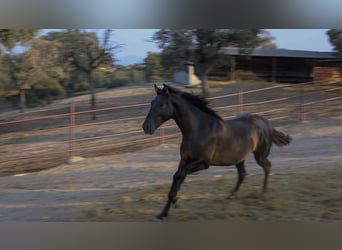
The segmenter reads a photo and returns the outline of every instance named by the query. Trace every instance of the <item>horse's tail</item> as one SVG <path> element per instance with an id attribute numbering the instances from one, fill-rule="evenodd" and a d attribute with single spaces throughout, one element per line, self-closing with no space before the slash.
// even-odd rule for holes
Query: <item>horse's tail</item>
<path id="1" fill-rule="evenodd" d="M 284 146 L 288 145 L 291 141 L 292 140 L 291 136 L 277 130 L 270 125 L 268 120 L 265 118 L 261 116 L 254 115 L 254 122 L 257 126 L 261 135 L 261 136 L 258 149 L 259 148 L 271 148 L 272 144 L 273 143 L 278 146 Z"/>
<path id="2" fill-rule="evenodd" d="M 278 146 L 285 146 L 289 144 L 292 140 L 291 136 L 287 135 L 282 132 L 278 131 L 277 130 L 273 128 L 272 131 L 272 142 Z"/>

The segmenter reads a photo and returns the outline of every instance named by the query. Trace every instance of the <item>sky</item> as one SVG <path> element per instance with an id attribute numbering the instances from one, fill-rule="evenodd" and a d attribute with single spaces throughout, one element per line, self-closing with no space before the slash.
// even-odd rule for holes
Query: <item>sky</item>
<path id="1" fill-rule="evenodd" d="M 333 47 L 330 43 L 327 36 L 326 31 L 329 29 L 267 29 L 275 38 L 273 41 L 277 46 L 279 48 L 291 49 L 296 50 L 302 50 L 323 51 L 332 51 Z"/>
<path id="2" fill-rule="evenodd" d="M 153 34 L 159 29 L 115 29 L 112 36 L 114 41 L 120 44 L 124 44 L 122 50 L 117 55 L 124 56 L 133 56 L 146 57 L 149 51 L 154 52 L 160 51 L 156 43 L 151 41 Z"/>
<path id="3" fill-rule="evenodd" d="M 278 48 L 298 50 L 327 51 L 332 51 L 332 47 L 326 34 L 327 29 L 267 29 L 274 38 L 273 42 L 277 45 Z M 145 58 L 148 52 L 156 52 L 160 51 L 156 43 L 149 41 L 153 34 L 159 29 L 116 29 L 114 31 L 113 40 L 120 44 L 125 44 L 121 50 L 122 51 L 117 52 L 118 63 L 120 63 L 120 58 L 131 57 L 131 56 Z"/>
<path id="4" fill-rule="evenodd" d="M 115 53 L 116 63 L 124 65 L 138 63 L 142 62 L 149 52 L 159 52 L 160 50 L 155 42 L 150 41 L 153 35 L 159 29 L 115 29 L 112 38 L 117 44 L 123 44 L 123 47 Z M 333 47 L 330 43 L 326 34 L 327 29 L 266 29 L 269 31 L 270 35 L 274 37 L 273 43 L 275 43 L 278 48 L 286 49 L 299 50 L 324 51 L 332 51 Z M 52 30 L 45 30 L 42 32 L 47 32 Z M 103 35 L 99 32 L 100 37 Z"/>

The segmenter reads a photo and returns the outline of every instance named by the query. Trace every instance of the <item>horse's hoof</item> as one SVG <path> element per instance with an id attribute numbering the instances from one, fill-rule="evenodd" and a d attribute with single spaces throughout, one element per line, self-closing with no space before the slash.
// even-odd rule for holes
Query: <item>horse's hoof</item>
<path id="1" fill-rule="evenodd" d="M 163 220 L 163 219 L 159 217 L 155 217 L 151 220 L 154 222 L 162 222 Z"/>

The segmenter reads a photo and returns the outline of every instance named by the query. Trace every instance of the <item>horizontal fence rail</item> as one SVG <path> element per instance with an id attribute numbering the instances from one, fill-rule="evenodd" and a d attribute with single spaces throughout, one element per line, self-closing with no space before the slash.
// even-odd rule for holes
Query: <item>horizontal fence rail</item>
<path id="1" fill-rule="evenodd" d="M 68 107 L 63 107 L 59 109 L 61 113 L 15 119 L 0 122 L 0 176 L 7 175 L 28 169 L 39 170 L 60 164 L 70 157 L 75 155 L 85 157 L 101 155 L 111 153 L 119 153 L 132 151 L 164 143 L 166 139 L 176 142 L 180 142 L 180 132 L 174 122 L 170 121 L 163 125 L 155 135 L 149 137 L 143 133 L 141 125 L 148 111 L 150 103 L 145 102 L 99 108 L 94 110 L 78 110 L 78 103 L 70 103 Z M 264 88 L 244 90 L 240 89 L 235 92 L 214 96 L 209 98 L 213 108 L 226 120 L 243 113 L 252 113 L 265 116 L 269 120 L 280 123 L 297 122 L 312 119 L 342 115 L 342 86 L 327 86 L 320 82 L 309 82 L 301 84 L 279 84 Z M 99 118 L 95 122 L 89 118 L 91 113 L 96 113 Z"/>

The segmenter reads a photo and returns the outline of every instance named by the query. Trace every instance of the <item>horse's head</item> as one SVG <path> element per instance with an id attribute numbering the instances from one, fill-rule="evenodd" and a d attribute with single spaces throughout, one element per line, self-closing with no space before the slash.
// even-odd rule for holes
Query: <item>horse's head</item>
<path id="1" fill-rule="evenodd" d="M 173 112 L 174 112 L 174 108 L 170 99 L 171 99 L 171 94 L 167 85 L 163 84 L 163 88 L 160 88 L 155 85 L 154 85 L 157 96 L 151 101 L 151 105 L 150 109 L 142 126 L 145 133 L 149 134 L 153 134 L 158 127 L 166 121 L 172 118 Z"/>

